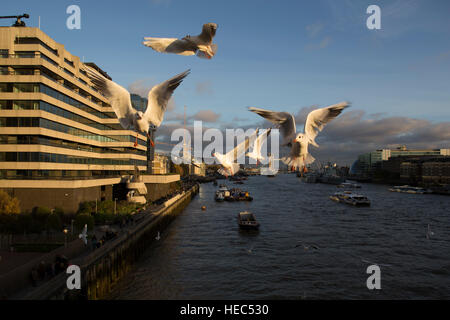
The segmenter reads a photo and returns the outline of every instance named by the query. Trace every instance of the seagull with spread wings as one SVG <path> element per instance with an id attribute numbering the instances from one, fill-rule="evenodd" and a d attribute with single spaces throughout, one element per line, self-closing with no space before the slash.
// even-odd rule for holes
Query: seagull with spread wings
<path id="1" fill-rule="evenodd" d="M 230 175 L 232 176 L 238 172 L 240 168 L 240 164 L 235 161 L 245 154 L 250 147 L 254 140 L 258 134 L 258 129 L 256 129 L 254 133 L 248 137 L 242 142 L 229 152 L 225 154 L 217 153 L 213 153 L 212 156 L 216 158 L 222 167 L 217 171 L 221 174 L 227 177 Z"/>
<path id="2" fill-rule="evenodd" d="M 308 115 L 304 127 L 304 133 L 296 133 L 295 119 L 293 115 L 287 112 L 277 112 L 251 107 L 248 110 L 254 112 L 277 125 L 282 135 L 282 146 L 287 146 L 291 148 L 289 156 L 284 157 L 280 159 L 294 170 L 298 168 L 304 169 L 306 165 L 313 163 L 316 160 L 309 154 L 308 149 L 309 144 L 319 147 L 315 141 L 315 139 L 319 132 L 323 130 L 324 126 L 341 114 L 343 110 L 349 106 L 349 102 L 344 102 L 311 111 Z"/>
<path id="3" fill-rule="evenodd" d="M 148 94 L 148 103 L 145 112 L 139 111 L 133 108 L 131 101 L 130 93 L 125 88 L 114 82 L 106 78 L 94 69 L 85 65 L 84 69 L 96 89 L 100 91 L 106 97 L 117 116 L 122 127 L 127 130 L 133 128 L 137 133 L 141 133 L 147 136 L 153 148 L 154 144 L 148 133 L 150 126 L 151 125 L 157 128 L 161 125 L 168 102 L 176 88 L 180 85 L 183 80 L 190 72 L 189 70 L 179 74 L 170 79 L 163 82 L 153 87 Z M 137 145 L 137 135 L 136 137 L 135 148 Z"/>
<path id="4" fill-rule="evenodd" d="M 262 146 L 267 139 L 267 138 L 270 134 L 271 130 L 271 128 L 270 128 L 266 130 L 256 138 L 253 144 L 252 151 L 246 154 L 249 157 L 257 161 L 258 165 L 260 161 L 266 159 L 261 155 L 261 150 Z"/>
<path id="5" fill-rule="evenodd" d="M 164 53 L 172 53 L 187 56 L 196 55 L 201 58 L 211 59 L 217 51 L 217 45 L 212 43 L 213 38 L 215 36 L 218 25 L 214 23 L 208 23 L 203 25 L 201 34 L 194 36 L 187 35 L 187 36 L 181 39 L 175 38 L 165 38 L 145 37 L 143 43 L 146 46 L 151 48 L 156 51 Z"/>

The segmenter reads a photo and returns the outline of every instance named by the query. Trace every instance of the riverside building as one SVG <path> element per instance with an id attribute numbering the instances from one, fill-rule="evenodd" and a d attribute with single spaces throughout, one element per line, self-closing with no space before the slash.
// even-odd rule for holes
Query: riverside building
<path id="1" fill-rule="evenodd" d="M 390 159 L 394 161 L 396 160 L 392 158 L 401 157 L 407 157 L 430 156 L 450 156 L 450 149 L 409 149 L 405 146 L 401 146 L 395 149 L 382 149 L 363 154 L 359 156 L 357 161 L 353 164 L 352 169 L 354 174 L 361 175 L 369 175 L 378 169 L 382 169 L 383 165 L 390 165 L 386 162 Z"/>
<path id="2" fill-rule="evenodd" d="M 123 130 L 115 114 L 104 96 L 94 89 L 86 75 L 80 68 L 83 64 L 78 57 L 65 50 L 64 45 L 56 42 L 38 28 L 26 27 L 0 27 L 0 188 L 19 198 L 22 210 L 31 210 L 34 206 L 61 207 L 69 211 L 76 211 L 81 201 L 112 200 L 117 197 L 113 187 L 135 173 L 148 171 L 147 150 L 147 137 L 130 130 Z M 107 73 L 93 63 L 86 63 L 110 79 Z M 177 177 L 172 177 L 166 183 L 177 181 Z"/>

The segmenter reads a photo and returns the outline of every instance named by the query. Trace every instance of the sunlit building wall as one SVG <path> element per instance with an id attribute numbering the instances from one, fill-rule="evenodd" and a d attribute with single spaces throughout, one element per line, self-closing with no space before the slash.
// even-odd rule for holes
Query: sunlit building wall
<path id="1" fill-rule="evenodd" d="M 138 143 L 135 147 L 136 133 L 121 127 L 116 116 L 104 96 L 94 89 L 85 73 L 80 68 L 83 64 L 78 57 L 65 50 L 64 45 L 57 43 L 38 28 L 20 27 L 0 27 L 0 188 L 8 190 L 11 194 L 19 197 L 23 209 L 28 209 L 38 199 L 43 203 L 57 205 L 62 202 L 69 203 L 68 207 L 75 209 L 80 200 L 102 200 L 111 198 L 113 184 L 118 183 L 122 175 L 133 173 L 136 167 L 141 171 L 147 171 L 146 136 L 138 134 Z M 91 62 L 90 65 L 109 78 L 108 74 Z"/>

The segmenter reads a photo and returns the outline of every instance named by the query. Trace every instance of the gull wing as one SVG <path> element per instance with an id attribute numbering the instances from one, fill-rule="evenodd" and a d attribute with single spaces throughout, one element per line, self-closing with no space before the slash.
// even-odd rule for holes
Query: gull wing
<path id="1" fill-rule="evenodd" d="M 136 111 L 132 106 L 130 94 L 125 88 L 114 82 L 106 78 L 94 69 L 88 66 L 84 65 L 82 68 L 85 70 L 87 75 L 96 89 L 100 92 L 107 98 L 109 103 L 113 109 L 116 115 L 120 122 L 121 126 L 125 129 L 129 129 L 133 124 L 133 119 L 135 116 Z"/>
<path id="2" fill-rule="evenodd" d="M 183 80 L 190 72 L 190 70 L 186 70 L 186 71 L 177 75 L 172 78 L 161 83 L 155 86 L 149 91 L 148 96 L 148 103 L 147 108 L 144 114 L 144 118 L 148 121 L 154 125 L 158 127 L 161 123 L 163 119 L 167 104 L 173 93 L 176 88 L 180 85 Z"/>
<path id="3" fill-rule="evenodd" d="M 331 106 L 315 110 L 309 113 L 306 120 L 305 124 L 304 131 L 310 142 L 314 146 L 318 147 L 317 142 L 316 144 L 315 139 L 319 132 L 323 130 L 324 126 L 342 113 L 342 111 L 350 105 L 348 102 L 343 102 Z"/>
<path id="4" fill-rule="evenodd" d="M 295 137 L 296 133 L 296 129 L 295 120 L 292 114 L 285 112 L 277 112 L 253 107 L 249 107 L 249 111 L 251 111 L 270 121 L 278 126 L 283 137 L 283 141 L 282 145 L 287 145 L 292 142 Z"/>
<path id="5" fill-rule="evenodd" d="M 235 162 L 239 158 L 247 152 L 257 135 L 259 130 L 258 129 L 249 137 L 248 137 L 242 142 L 233 149 L 227 153 L 225 155 L 227 161 L 231 163 Z"/>
<path id="6" fill-rule="evenodd" d="M 187 56 L 191 56 L 196 54 L 197 49 L 197 45 L 193 42 L 185 38 L 181 39 L 173 38 L 165 38 L 145 37 L 143 42 L 142 42 L 145 46 L 149 47 L 158 52 L 166 53 L 170 53 Z"/>

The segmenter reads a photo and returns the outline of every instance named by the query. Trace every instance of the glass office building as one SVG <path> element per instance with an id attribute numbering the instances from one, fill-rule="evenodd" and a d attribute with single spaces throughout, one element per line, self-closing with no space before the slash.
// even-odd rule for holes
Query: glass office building
<path id="1" fill-rule="evenodd" d="M 88 77 L 80 68 L 83 64 L 78 57 L 65 50 L 64 45 L 57 43 L 38 28 L 22 27 L 0 27 L 0 188 L 18 197 L 24 210 L 30 209 L 38 202 L 50 207 L 60 206 L 76 210 L 79 201 L 112 199 L 112 187 L 121 181 L 121 177 L 135 173 L 136 166 L 141 171 L 147 171 L 147 139 L 145 135 L 138 134 L 138 143 L 135 147 L 136 133 L 121 127 L 116 116 L 104 96 L 93 88 Z M 86 63 L 108 77 L 107 73 L 93 63 Z"/>

